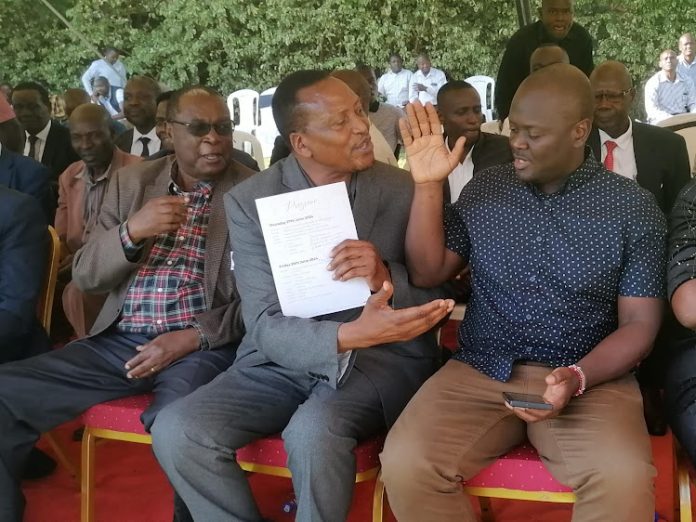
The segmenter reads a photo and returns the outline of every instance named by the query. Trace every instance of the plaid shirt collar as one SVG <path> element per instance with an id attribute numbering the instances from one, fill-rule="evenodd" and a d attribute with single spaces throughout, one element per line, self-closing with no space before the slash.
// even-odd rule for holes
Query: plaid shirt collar
<path id="1" fill-rule="evenodd" d="M 175 158 L 171 164 L 170 173 L 170 181 L 168 187 L 168 192 L 170 195 L 181 196 L 192 194 L 198 194 L 209 199 L 211 197 L 215 184 L 213 180 L 201 180 L 196 183 L 191 192 L 187 192 L 176 182 L 180 177 L 177 160 Z"/>

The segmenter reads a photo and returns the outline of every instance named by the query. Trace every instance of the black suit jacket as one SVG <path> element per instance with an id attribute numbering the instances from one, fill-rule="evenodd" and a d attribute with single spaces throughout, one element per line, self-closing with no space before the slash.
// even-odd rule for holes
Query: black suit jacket
<path id="1" fill-rule="evenodd" d="M 46 223 L 52 223 L 56 207 L 54 197 L 50 183 L 50 173 L 47 168 L 33 159 L 10 151 L 3 146 L 0 152 L 0 185 L 7 187 L 32 196 L 36 199 L 44 212 Z"/>
<path id="2" fill-rule="evenodd" d="M 120 134 L 115 138 L 114 142 L 117 147 L 123 151 L 129 154 L 132 146 L 134 132 L 132 128 Z"/>
<path id="3" fill-rule="evenodd" d="M 71 142 L 69 130 L 57 121 L 53 120 L 47 137 L 41 162 L 44 165 L 51 171 L 51 184 L 55 191 L 55 197 L 57 201 L 57 191 L 58 179 L 61 173 L 70 165 L 75 162 L 81 159 L 74 150 Z"/>
<path id="4" fill-rule="evenodd" d="M 679 191 L 690 179 L 690 164 L 685 141 L 683 137 L 666 129 L 633 121 L 633 141 L 637 170 L 637 176 L 636 180 L 640 186 L 650 191 L 655 197 L 660 207 L 666 215 L 669 215 Z M 601 146 L 598 128 L 594 127 L 591 132 L 588 142 L 596 158 L 601 161 Z"/>
<path id="5" fill-rule="evenodd" d="M 513 159 L 508 137 L 484 132 L 481 132 L 479 139 L 472 151 L 472 161 L 474 166 L 473 173 L 474 175 L 490 167 L 506 163 L 513 161 Z M 445 204 L 450 202 L 450 190 L 449 183 L 445 182 L 443 186 Z"/>
<path id="6" fill-rule="evenodd" d="M 21 359 L 46 351 L 49 346 L 48 337 L 37 319 L 36 308 L 42 284 L 47 258 L 47 232 L 46 223 L 38 203 L 32 197 L 0 185 L 0 363 Z"/>

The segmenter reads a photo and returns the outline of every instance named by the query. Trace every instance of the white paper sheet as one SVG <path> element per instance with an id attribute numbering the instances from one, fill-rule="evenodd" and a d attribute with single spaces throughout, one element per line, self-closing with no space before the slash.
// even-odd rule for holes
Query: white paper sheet
<path id="1" fill-rule="evenodd" d="M 348 239 L 358 239 L 345 183 L 341 182 L 333 184 L 257 199 L 256 204 L 279 301 L 284 315 L 307 318 L 363 306 L 371 294 L 365 278 L 355 278 L 348 281 L 336 281 L 327 267 L 331 260 L 329 256 L 331 250 L 342 241 Z"/>

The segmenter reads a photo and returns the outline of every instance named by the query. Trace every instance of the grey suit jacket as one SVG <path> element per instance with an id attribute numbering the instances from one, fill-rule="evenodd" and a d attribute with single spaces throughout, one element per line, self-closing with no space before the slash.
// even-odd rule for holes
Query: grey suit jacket
<path id="1" fill-rule="evenodd" d="M 79 288 L 88 293 L 109 293 L 108 297 L 91 331 L 92 336 L 102 332 L 118 319 L 126 295 L 132 281 L 141 265 L 146 262 L 154 240 L 148 239 L 138 262 L 130 262 L 125 256 L 119 234 L 119 226 L 151 199 L 168 194 L 171 166 L 174 160 L 174 155 L 153 161 L 140 163 L 123 168 L 113 174 L 105 196 L 98 222 L 85 245 L 75 254 L 73 264 L 73 279 Z M 213 192 L 206 244 L 204 276 L 207 311 L 195 316 L 211 347 L 215 348 L 231 342 L 238 342 L 243 334 L 243 326 L 240 314 L 239 297 L 236 290 L 234 274 L 230 269 L 230 249 L 223 205 L 223 195 L 236 184 L 254 173 L 234 161 L 229 170 L 216 183 Z"/>
<path id="2" fill-rule="evenodd" d="M 243 315 L 247 333 L 241 343 L 235 364 L 253 366 L 271 362 L 338 388 L 357 369 L 372 381 L 380 394 L 387 424 L 391 425 L 410 398 L 436 368 L 437 348 L 433 331 L 407 342 L 390 344 L 352 352 L 351 364 L 342 381 L 338 383 L 337 331 L 340 324 L 358 318 L 363 308 L 349 310 L 309 319 L 286 317 L 281 313 L 255 203 L 256 198 L 310 188 L 293 154 L 262 173 L 245 181 L 224 196 L 230 231 L 237 283 L 243 306 Z M 405 266 L 404 242 L 414 185 L 408 172 L 377 162 L 373 167 L 358 174 L 353 212 L 359 238 L 375 244 L 383 259 L 388 262 L 394 287 L 393 306 L 399 308 L 420 304 L 445 295 L 441 289 L 423 290 L 410 285 Z"/>

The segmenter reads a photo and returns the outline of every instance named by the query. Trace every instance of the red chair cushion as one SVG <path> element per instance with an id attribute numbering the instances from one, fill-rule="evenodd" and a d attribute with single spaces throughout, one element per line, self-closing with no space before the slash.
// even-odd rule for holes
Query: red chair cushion
<path id="1" fill-rule="evenodd" d="M 91 407 L 83 413 L 82 418 L 84 425 L 91 428 L 107 429 L 127 433 L 146 434 L 140 419 L 141 414 L 152 403 L 152 394 L 142 394 L 101 403 Z"/>
<path id="2" fill-rule="evenodd" d="M 253 442 L 245 446 L 237 451 L 237 461 L 279 467 L 287 467 L 287 455 L 280 434 L 276 434 Z M 360 443 L 354 450 L 356 458 L 356 473 L 360 473 L 374 468 L 379 466 L 379 455 L 383 447 L 385 436 L 377 436 Z"/>
<path id="3" fill-rule="evenodd" d="M 572 492 L 572 489 L 562 484 L 555 479 L 543 464 L 534 448 L 530 444 L 526 443 L 515 448 L 498 459 L 470 480 L 466 482 L 464 486 L 513 489 L 527 491 L 566 492 Z"/>

